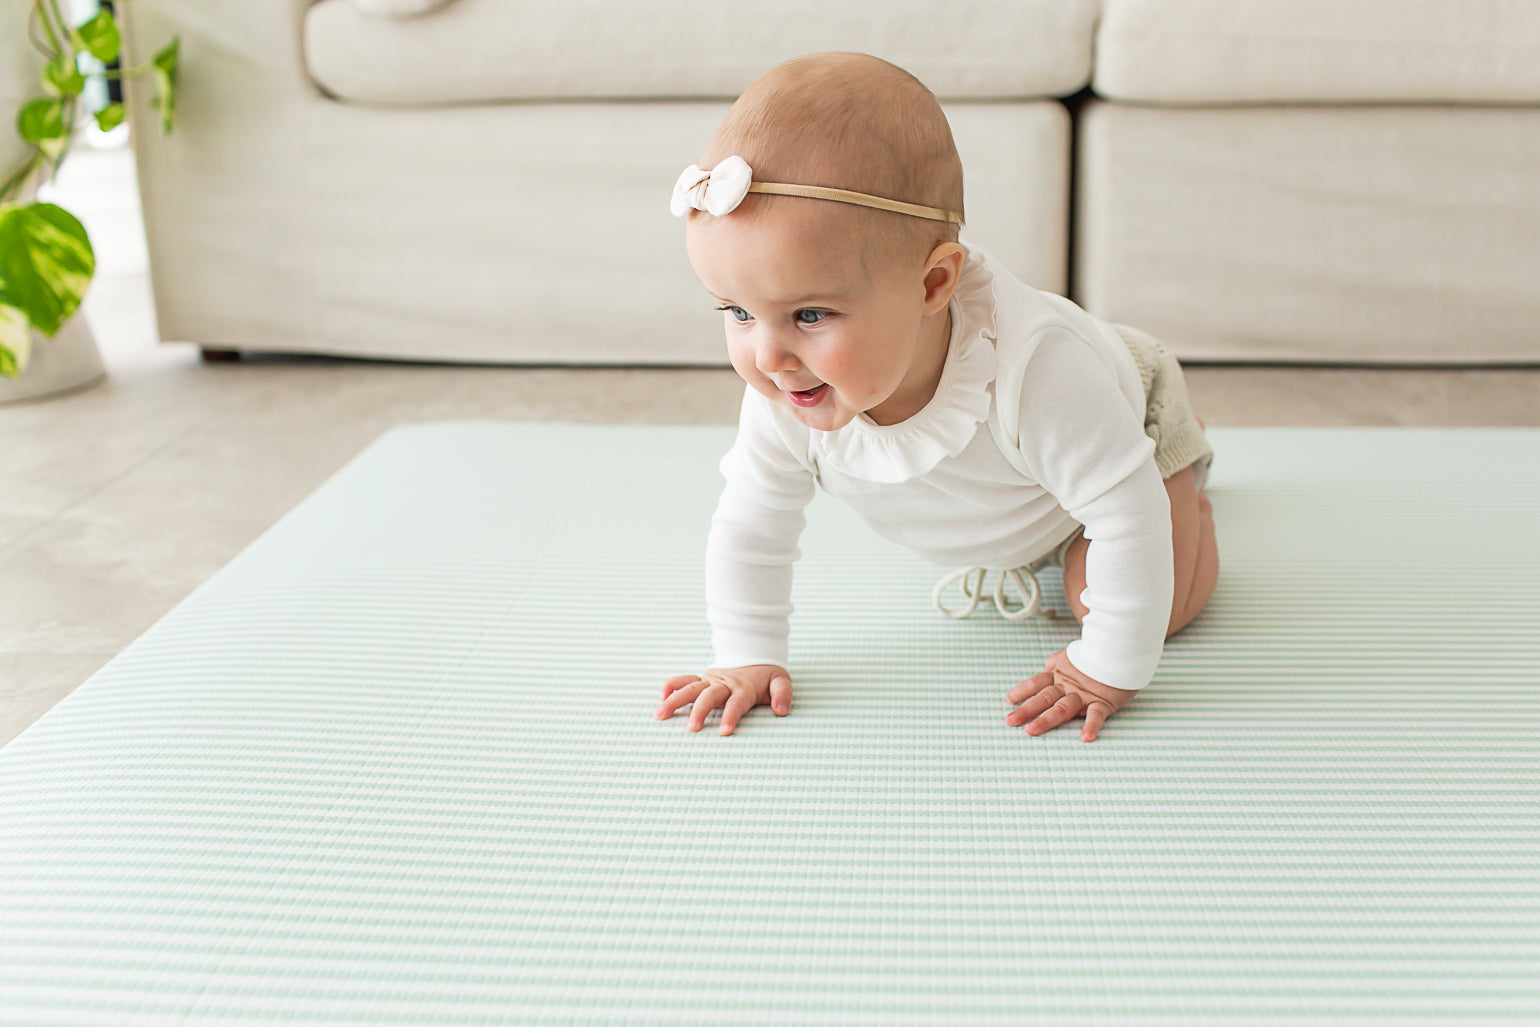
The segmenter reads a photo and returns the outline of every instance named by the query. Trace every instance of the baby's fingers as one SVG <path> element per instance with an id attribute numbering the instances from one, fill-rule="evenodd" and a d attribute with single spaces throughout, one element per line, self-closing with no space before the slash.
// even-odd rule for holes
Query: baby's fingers
<path id="1" fill-rule="evenodd" d="M 674 692 L 681 688 L 702 680 L 698 675 L 688 674 L 682 674 L 671 678 L 664 683 L 662 690 L 662 698 L 666 699 Z"/>
<path id="2" fill-rule="evenodd" d="M 1035 695 L 1039 694 L 1044 689 L 1053 684 L 1054 676 L 1052 670 L 1045 670 L 1034 675 L 1018 684 L 1007 693 L 1007 700 L 1014 704 L 1018 704 Z"/>
<path id="3" fill-rule="evenodd" d="M 670 689 L 680 678 L 671 679 L 665 686 L 665 696 L 656 712 L 657 719 L 667 719 L 684 706 L 693 703 L 707 684 L 697 677 L 693 682 L 684 683 Z"/>
<path id="4" fill-rule="evenodd" d="M 1086 722 L 1083 728 L 1081 737 L 1083 742 L 1091 742 L 1095 740 L 1101 728 L 1112 711 L 1111 707 L 1104 702 L 1097 700 L 1091 702 L 1085 712 Z"/>
<path id="5" fill-rule="evenodd" d="M 742 716 L 756 705 L 755 698 L 752 693 L 746 690 L 733 691 L 726 702 L 718 733 L 724 736 L 732 734 Z"/>
<path id="6" fill-rule="evenodd" d="M 1016 726 L 1026 723 L 1044 712 L 1054 705 L 1063 694 L 1060 690 L 1046 686 L 1043 690 L 1032 696 L 1009 712 L 1006 717 L 1007 723 Z"/>
<path id="7" fill-rule="evenodd" d="M 704 686 L 694 700 L 688 729 L 693 732 L 698 732 L 703 728 L 705 720 L 710 713 L 725 703 L 731 694 L 731 689 L 725 684 L 718 683 Z"/>
<path id="8" fill-rule="evenodd" d="M 779 716 L 785 716 L 789 714 L 793 692 L 791 679 L 784 676 L 778 676 L 772 680 L 770 687 L 770 696 L 772 711 Z"/>
<path id="9" fill-rule="evenodd" d="M 1026 730 L 1029 735 L 1039 735 L 1058 727 L 1079 715 L 1086 705 L 1085 700 L 1077 694 L 1066 694 L 1033 721 L 1027 725 Z"/>

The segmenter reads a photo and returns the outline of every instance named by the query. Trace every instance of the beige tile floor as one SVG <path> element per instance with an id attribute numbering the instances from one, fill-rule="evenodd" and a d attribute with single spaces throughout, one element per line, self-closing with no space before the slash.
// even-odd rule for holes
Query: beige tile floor
<path id="1" fill-rule="evenodd" d="M 111 376 L 101 387 L 50 400 L 0 407 L 0 745 L 48 710 L 382 432 L 404 422 L 456 418 L 526 419 L 632 423 L 732 423 L 741 389 L 730 370 L 472 368 L 268 357 L 206 366 L 190 344 L 158 345 L 130 153 L 82 150 L 67 164 L 53 197 L 85 220 L 98 249 L 99 273 L 85 306 Z M 1194 367 L 1189 378 L 1196 406 L 1210 425 L 1540 425 L 1540 370 L 1387 370 Z"/>

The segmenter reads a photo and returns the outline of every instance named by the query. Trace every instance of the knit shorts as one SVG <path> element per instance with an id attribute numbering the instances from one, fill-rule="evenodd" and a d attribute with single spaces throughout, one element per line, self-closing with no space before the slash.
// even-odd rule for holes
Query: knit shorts
<path id="1" fill-rule="evenodd" d="M 1201 490 L 1206 482 L 1213 451 L 1192 409 L 1179 363 L 1155 338 L 1137 329 L 1122 325 L 1111 325 L 1127 346 L 1139 370 L 1146 398 L 1145 432 L 1157 444 L 1153 455 L 1163 481 L 1189 467 L 1193 467 L 1197 488 Z"/>

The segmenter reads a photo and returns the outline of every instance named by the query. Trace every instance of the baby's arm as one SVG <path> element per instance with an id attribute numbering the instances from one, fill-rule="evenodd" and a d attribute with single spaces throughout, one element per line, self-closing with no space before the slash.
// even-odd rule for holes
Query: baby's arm
<path id="1" fill-rule="evenodd" d="M 1218 568 L 1211 502 L 1196 488 L 1194 472 L 1189 467 L 1164 481 L 1171 511 L 1173 552 L 1175 557 L 1174 598 L 1166 637 L 1186 627 L 1202 610 L 1213 593 Z M 1086 720 L 1081 739 L 1093 742 L 1106 718 L 1137 695 L 1137 691 L 1109 688 L 1081 673 L 1063 651 L 1049 658 L 1044 670 L 1008 693 L 1009 700 L 1023 705 L 1006 717 L 1009 724 L 1025 724 L 1028 734 L 1039 734 L 1084 713 Z M 1075 617 L 1082 619 L 1090 612 L 1079 599 L 1086 585 L 1086 563 L 1091 545 L 1081 538 L 1066 553 L 1063 585 Z"/>
<path id="2" fill-rule="evenodd" d="M 1066 649 L 1067 658 L 1089 679 L 1125 690 L 1140 690 L 1153 679 L 1161 657 L 1171 608 L 1174 582 L 1170 503 L 1152 458 L 1104 493 L 1066 508 L 1085 528 L 1084 587 L 1077 599 L 1084 610 L 1081 637 Z"/>
<path id="3" fill-rule="evenodd" d="M 1154 442 L 1145 434 L 1141 419 L 1090 345 L 1065 331 L 1047 335 L 1032 356 L 1023 385 L 1020 424 L 1023 456 L 1037 479 L 1085 529 L 1085 588 L 1077 598 L 1085 610 L 1081 638 L 1048 660 L 1045 669 L 1012 689 L 1007 698 L 1023 704 L 1007 718 L 1012 723 L 1026 723 L 1037 734 L 1084 713 L 1087 718 L 1084 740 L 1094 739 L 1102 721 L 1133 698 L 1153 677 L 1160 659 L 1172 604 L 1173 572 L 1170 501 L 1153 460 Z"/>
<path id="4" fill-rule="evenodd" d="M 1083 609 L 1082 638 L 1047 659 L 1044 669 L 1007 692 L 1008 701 L 1019 705 L 1006 716 L 1009 725 L 1025 725 L 1028 734 L 1039 735 L 1083 715 L 1082 742 L 1094 741 L 1107 718 L 1131 701 L 1153 676 L 1162 648 L 1166 623 L 1146 624 L 1148 606 L 1168 618 L 1171 605 L 1171 545 L 1169 502 L 1152 461 L 1090 503 L 1070 511 L 1086 528 L 1087 540 L 1076 544 L 1067 562 L 1083 561 L 1085 586 L 1079 596 L 1069 597 L 1078 614 Z M 1158 492 L 1159 510 L 1150 497 Z M 1075 575 L 1066 574 L 1067 588 Z"/>
<path id="5" fill-rule="evenodd" d="M 793 565 L 800 554 L 797 543 L 805 523 L 804 508 L 814 491 L 812 474 L 791 455 L 774 424 L 767 400 L 748 389 L 736 444 L 720 464 L 726 483 L 713 518 L 706 548 L 706 599 L 714 652 L 714 666 L 702 673 L 675 676 L 665 683 L 657 718 L 665 719 L 692 702 L 691 730 L 700 730 L 712 709 L 723 707 L 721 734 L 731 734 L 744 713 L 756 705 L 769 704 L 779 716 L 789 712 L 793 684 L 787 670 Z"/>
<path id="6" fill-rule="evenodd" d="M 755 706 L 769 704 L 780 717 L 789 713 L 793 684 L 786 668 L 791 605 L 792 566 L 799 553 L 796 542 L 805 521 L 802 509 L 780 510 L 749 501 L 729 476 L 707 543 L 706 576 L 707 616 L 711 624 L 716 665 L 699 674 L 678 675 L 665 682 L 657 719 L 668 719 L 683 706 L 693 704 L 689 729 L 698 732 L 713 709 L 723 708 L 719 734 L 731 735 L 743 715 Z"/>

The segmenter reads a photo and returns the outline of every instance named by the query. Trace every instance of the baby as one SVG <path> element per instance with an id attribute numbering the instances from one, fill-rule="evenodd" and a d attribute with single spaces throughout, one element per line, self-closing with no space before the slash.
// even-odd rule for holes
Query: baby
<path id="1" fill-rule="evenodd" d="M 665 682 L 659 720 L 693 703 L 689 728 L 696 732 L 718 707 L 724 736 L 757 704 L 787 716 L 793 695 L 787 648 L 792 568 L 814 483 L 851 504 L 876 531 L 939 564 L 964 567 L 937 585 L 936 604 L 948 615 L 965 616 L 983 599 L 986 571 L 1000 572 L 992 600 L 1012 620 L 1040 613 L 1035 571 L 1057 566 L 1082 636 L 1009 691 L 1006 721 L 1036 736 L 1083 715 L 1082 741 L 1094 741 L 1105 721 L 1153 679 L 1166 638 L 1195 619 L 1214 591 L 1218 562 L 1210 502 L 1201 491 L 1213 453 L 1188 405 L 1180 368 L 1152 337 L 1095 319 L 1066 299 L 1030 288 L 982 251 L 957 239 L 963 216 L 963 170 L 945 116 L 933 95 L 909 73 L 872 56 L 831 52 L 794 59 L 771 69 L 738 99 L 710 141 L 701 167 L 690 166 L 674 187 L 673 212 L 684 217 L 690 263 L 722 312 L 731 364 L 747 383 L 736 443 L 721 464 L 726 481 L 707 543 L 706 594 L 716 666 Z M 944 589 L 958 580 L 969 604 L 959 611 L 943 604 Z M 1022 595 L 1018 606 L 1005 596 L 1008 579 Z"/>

